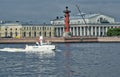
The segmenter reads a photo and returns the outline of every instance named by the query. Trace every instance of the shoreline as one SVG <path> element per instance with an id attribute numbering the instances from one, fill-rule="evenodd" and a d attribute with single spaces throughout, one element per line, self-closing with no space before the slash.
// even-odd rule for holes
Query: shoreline
<path id="1" fill-rule="evenodd" d="M 107 43 L 111 42 L 109 43 L 116 42 L 120 43 L 120 37 L 67 37 L 69 38 L 61 37 L 49 37 L 51 38 L 45 37 L 44 40 L 46 43 L 48 41 L 54 43 L 80 43 L 78 42 L 83 43 L 89 43 L 87 42 L 92 43 L 98 43 L 96 42 L 106 43 L 109 42 Z M 38 40 L 38 38 L 0 38 L 0 44 L 11 44 L 14 43 L 12 44 L 23 43 L 36 43 Z"/>

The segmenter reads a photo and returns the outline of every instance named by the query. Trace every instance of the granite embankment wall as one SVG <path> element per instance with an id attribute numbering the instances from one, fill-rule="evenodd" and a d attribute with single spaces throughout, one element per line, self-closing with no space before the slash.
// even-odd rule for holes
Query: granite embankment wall
<path id="1" fill-rule="evenodd" d="M 0 43 L 34 43 L 40 40 L 37 38 L 0 38 Z M 54 37 L 55 38 L 46 38 L 42 41 L 56 42 L 65 42 L 64 39 L 65 38 L 60 37 L 62 38 L 58 38 Z"/>
<path id="2" fill-rule="evenodd" d="M 97 37 L 98 42 L 120 42 L 120 37 Z"/>
<path id="3" fill-rule="evenodd" d="M 52 38 L 45 38 L 46 41 L 55 42 L 59 43 L 60 41 L 60 43 L 65 42 L 97 42 L 97 38 L 95 37 L 66 37 L 68 38 L 60 37 L 56 37 Z"/>
<path id="4" fill-rule="evenodd" d="M 55 42 L 59 43 L 68 42 L 120 42 L 120 37 L 71 37 L 67 38 L 61 37 L 53 37 L 51 38 L 45 38 L 44 41 Z M 19 38 L 21 39 L 13 38 L 0 38 L 0 43 L 34 43 L 39 40 L 37 39 L 39 38 Z"/>
<path id="5" fill-rule="evenodd" d="M 37 39 L 35 38 L 19 38 L 21 39 L 13 38 L 0 38 L 0 43 L 31 43 L 36 42 Z"/>

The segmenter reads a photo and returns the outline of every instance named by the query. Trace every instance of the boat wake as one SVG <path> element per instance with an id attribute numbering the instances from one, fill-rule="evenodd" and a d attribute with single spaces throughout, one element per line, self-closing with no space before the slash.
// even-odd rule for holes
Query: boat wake
<path id="1" fill-rule="evenodd" d="M 19 52 L 32 53 L 37 53 L 41 54 L 54 53 L 56 51 L 48 50 L 44 51 L 38 50 L 26 50 L 23 48 L 2 48 L 4 49 L 0 49 L 0 51 L 13 52 Z"/>
<path id="2" fill-rule="evenodd" d="M 61 52 L 63 50 L 58 49 L 54 50 L 57 52 Z"/>
<path id="3" fill-rule="evenodd" d="M 27 56 L 30 56 L 35 55 L 39 57 L 40 58 L 48 58 L 56 56 L 55 55 L 55 51 L 50 50 L 48 51 L 34 51 L 36 50 L 32 51 L 34 50 L 30 51 L 26 51 L 25 49 L 21 48 L 2 48 L 4 49 L 0 49 L 0 51 L 5 52 L 16 52 L 14 53 L 18 52 L 22 52 L 28 54 Z"/>
<path id="4" fill-rule="evenodd" d="M 21 48 L 2 48 L 4 49 L 0 49 L 0 51 L 4 51 L 11 52 L 25 52 L 25 49 Z"/>

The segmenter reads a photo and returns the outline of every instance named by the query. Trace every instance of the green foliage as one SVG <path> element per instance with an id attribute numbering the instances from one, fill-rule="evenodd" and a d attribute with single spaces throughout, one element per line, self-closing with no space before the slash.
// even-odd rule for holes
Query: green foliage
<path id="1" fill-rule="evenodd" d="M 111 28 L 113 29 L 109 29 L 107 32 L 107 36 L 120 36 L 120 28 Z"/>

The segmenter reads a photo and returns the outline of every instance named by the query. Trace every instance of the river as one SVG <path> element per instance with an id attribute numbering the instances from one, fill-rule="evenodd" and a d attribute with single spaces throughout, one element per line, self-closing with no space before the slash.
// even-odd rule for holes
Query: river
<path id="1" fill-rule="evenodd" d="M 120 71 L 120 43 L 54 43 L 57 47 L 56 51 L 52 54 L 46 54 L 32 53 L 18 52 L 0 51 L 0 77 L 119 77 Z M 0 44 L 0 48 L 24 48 L 25 44 Z"/>

